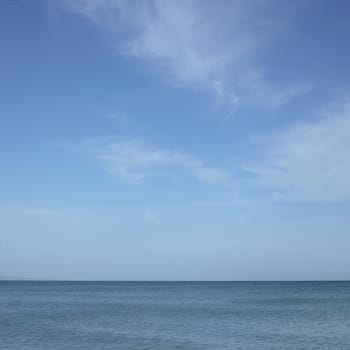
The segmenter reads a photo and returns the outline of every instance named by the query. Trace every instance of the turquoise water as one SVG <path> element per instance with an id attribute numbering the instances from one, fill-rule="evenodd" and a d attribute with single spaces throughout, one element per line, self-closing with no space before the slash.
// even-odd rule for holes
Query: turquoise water
<path id="1" fill-rule="evenodd" d="M 0 282 L 0 350 L 53 349 L 196 349 L 242 349 L 246 350 L 279 349 L 325 349 L 350 350 L 350 283 L 344 282 L 163 282 Z"/>

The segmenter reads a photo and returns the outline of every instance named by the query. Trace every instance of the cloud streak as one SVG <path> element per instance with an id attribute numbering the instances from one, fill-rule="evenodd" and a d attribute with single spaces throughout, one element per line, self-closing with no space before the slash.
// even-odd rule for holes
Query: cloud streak
<path id="1" fill-rule="evenodd" d="M 293 98 L 310 90 L 310 86 L 303 83 L 298 84 L 283 82 L 278 84 L 269 82 L 259 62 L 260 53 L 267 44 L 269 36 L 274 35 L 268 18 L 259 11 L 264 8 L 264 2 L 240 1 L 217 3 L 194 0 L 179 1 L 157 0 L 150 1 L 96 0 L 66 0 L 65 2 L 71 10 L 93 21 L 98 27 L 107 28 L 112 34 L 116 45 L 120 51 L 132 57 L 145 60 L 158 69 L 163 79 L 176 86 L 202 91 L 212 96 L 219 106 L 225 106 L 229 116 L 239 105 L 256 104 L 274 108 L 283 105 Z"/>
<path id="2" fill-rule="evenodd" d="M 236 165 L 229 168 L 220 166 L 216 167 L 207 165 L 206 161 L 188 153 L 162 148 L 153 147 L 140 140 L 130 139 L 126 140 L 104 139 L 86 140 L 80 147 L 64 144 L 63 146 L 74 151 L 85 152 L 93 155 L 107 173 L 113 175 L 122 182 L 132 185 L 136 185 L 155 178 L 168 180 L 176 176 L 184 176 L 191 177 L 202 183 L 229 185 L 230 191 L 229 196 L 249 200 L 265 199 L 283 201 L 337 202 L 350 199 L 350 102 L 346 102 L 335 108 L 330 109 L 314 122 L 300 122 L 285 129 L 258 139 L 258 145 L 254 140 L 254 146 L 259 148 L 259 159 L 247 161 L 237 159 Z"/>
<path id="3" fill-rule="evenodd" d="M 254 185 L 274 192 L 279 199 L 286 200 L 321 201 L 336 201 L 350 199 L 350 193 L 350 103 L 346 103 L 344 107 L 334 113 L 328 114 L 315 123 L 300 123 L 277 135 L 270 138 L 260 161 L 251 166 L 244 169 L 254 175 L 255 179 Z"/>
<path id="4" fill-rule="evenodd" d="M 151 177 L 173 176 L 174 171 L 181 171 L 204 183 L 217 183 L 228 182 L 231 176 L 225 171 L 221 169 L 207 166 L 200 160 L 190 155 L 163 149 L 152 148 L 139 141 L 131 141 L 122 141 L 110 143 L 95 150 L 96 159 L 101 162 L 105 170 L 122 181 L 131 184 L 137 184 Z"/>

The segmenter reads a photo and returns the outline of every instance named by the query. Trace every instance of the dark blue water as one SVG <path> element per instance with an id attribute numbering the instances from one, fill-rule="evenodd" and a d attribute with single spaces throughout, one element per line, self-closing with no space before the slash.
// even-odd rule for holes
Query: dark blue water
<path id="1" fill-rule="evenodd" d="M 175 282 L 171 283 L 129 282 L 0 282 L 0 349 L 22 350 L 31 349 L 85 349 L 241 349 L 247 350 L 278 349 L 325 349 L 350 350 L 350 283 L 344 282 L 201 282 Z"/>

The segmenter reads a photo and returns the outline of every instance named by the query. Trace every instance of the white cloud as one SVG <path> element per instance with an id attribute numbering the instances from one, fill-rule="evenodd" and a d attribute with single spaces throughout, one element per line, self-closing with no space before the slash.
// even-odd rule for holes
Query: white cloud
<path id="1" fill-rule="evenodd" d="M 275 191 L 279 198 L 289 200 L 332 201 L 342 200 L 350 198 L 350 102 L 340 111 L 325 116 L 317 122 L 312 124 L 302 123 L 293 126 L 283 133 L 270 139 L 261 161 L 252 166 L 244 168 L 256 176 L 255 186 Z"/>
<path id="2" fill-rule="evenodd" d="M 266 80 L 262 71 L 260 70 L 253 70 L 246 73 L 241 82 L 240 89 L 243 100 L 242 102 L 246 104 L 258 103 L 273 108 L 277 108 L 287 103 L 295 97 L 308 93 L 312 90 L 312 85 L 304 83 L 292 84 L 281 83 L 280 86 L 267 84 Z"/>
<path id="3" fill-rule="evenodd" d="M 75 151 L 92 153 L 107 172 L 122 181 L 131 184 L 137 184 L 151 178 L 170 178 L 174 176 L 189 176 L 203 183 L 222 184 L 228 185 L 231 190 L 227 195 L 234 202 L 247 200 L 276 199 L 282 201 L 335 201 L 350 200 L 350 103 L 346 102 L 339 107 L 325 113 L 316 121 L 295 124 L 284 130 L 255 140 L 258 144 L 260 156 L 258 160 L 245 161 L 244 166 L 240 166 L 237 158 L 236 165 L 230 169 L 226 168 L 209 166 L 203 160 L 187 153 L 171 150 L 152 147 L 138 140 L 116 141 L 110 138 L 87 140 L 79 147 L 64 144 L 63 146 Z M 245 151 L 241 149 L 243 157 Z"/>
<path id="4" fill-rule="evenodd" d="M 126 54 L 147 60 L 160 68 L 162 78 L 175 85 L 192 89 L 199 89 L 212 95 L 220 106 L 227 106 L 229 116 L 240 104 L 257 104 L 273 107 L 278 107 L 298 95 L 305 93 L 310 87 L 305 88 L 304 84 L 285 83 L 277 85 L 268 81 L 258 63 L 259 54 L 271 35 L 275 35 L 269 25 L 269 19 L 259 13 L 259 9 L 265 7 L 264 3 L 247 1 L 219 2 L 192 0 L 156 0 L 150 1 L 96 0 L 65 0 L 70 9 L 90 19 L 100 27 L 107 28 L 113 34 L 116 46 Z"/>
<path id="5" fill-rule="evenodd" d="M 164 175 L 169 177 L 175 170 L 186 172 L 201 182 L 212 183 L 224 182 L 229 181 L 230 177 L 228 173 L 223 170 L 216 168 L 207 166 L 200 160 L 190 155 L 183 153 L 149 147 L 138 141 L 122 141 L 108 144 L 95 150 L 96 157 L 103 165 L 106 170 L 121 180 L 131 184 L 136 184 L 149 177 L 160 176 Z"/>

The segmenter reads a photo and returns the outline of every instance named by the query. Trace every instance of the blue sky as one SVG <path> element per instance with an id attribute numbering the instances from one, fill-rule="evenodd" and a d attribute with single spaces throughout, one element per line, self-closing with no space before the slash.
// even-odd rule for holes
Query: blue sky
<path id="1" fill-rule="evenodd" d="M 60 279 L 171 280 L 349 279 L 349 263 L 350 136 L 349 1 L 341 1 L 175 1 L 64 0 L 56 1 L 37 1 L 0 0 L 0 119 L 0 151 L 2 162 L 0 176 L 0 275 Z"/>

